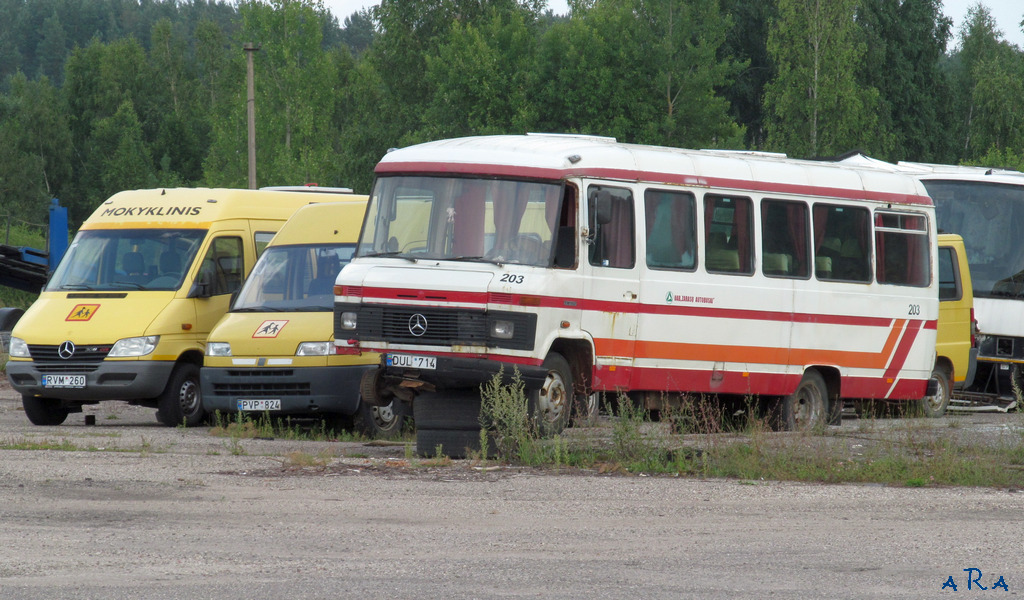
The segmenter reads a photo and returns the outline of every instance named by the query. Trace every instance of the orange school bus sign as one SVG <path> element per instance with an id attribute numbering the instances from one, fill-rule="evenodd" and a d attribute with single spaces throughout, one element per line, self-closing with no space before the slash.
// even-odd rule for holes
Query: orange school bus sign
<path id="1" fill-rule="evenodd" d="M 89 321 L 101 305 L 97 304 L 79 304 L 73 308 L 66 318 L 66 321 Z"/>

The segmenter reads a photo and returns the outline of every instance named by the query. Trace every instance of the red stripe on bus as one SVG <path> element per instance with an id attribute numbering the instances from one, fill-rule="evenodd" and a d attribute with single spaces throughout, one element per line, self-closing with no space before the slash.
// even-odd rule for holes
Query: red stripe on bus
<path id="1" fill-rule="evenodd" d="M 837 315 L 726 308 L 714 308 L 690 306 L 668 306 L 615 301 L 602 301 L 576 298 L 527 295 L 511 295 L 511 302 L 500 302 L 509 306 L 520 306 L 520 298 L 538 299 L 541 307 L 562 309 L 631 314 L 688 316 L 693 317 L 771 321 L 877 327 L 889 325 L 893 319 L 881 317 Z M 417 302 L 447 302 L 465 304 L 478 304 L 481 311 L 485 308 L 493 294 L 488 292 L 425 291 L 411 288 L 384 288 L 363 286 L 363 298 Z M 934 321 L 930 321 L 928 328 L 935 328 Z M 416 308 L 415 304 L 407 308 Z"/>

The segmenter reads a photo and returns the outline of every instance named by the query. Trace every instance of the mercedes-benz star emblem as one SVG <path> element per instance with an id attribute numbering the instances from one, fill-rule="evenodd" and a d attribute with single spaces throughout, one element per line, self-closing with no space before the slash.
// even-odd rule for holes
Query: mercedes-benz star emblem
<path id="1" fill-rule="evenodd" d="M 58 356 L 63 359 L 70 359 L 73 355 L 75 351 L 75 345 L 70 341 L 65 341 L 58 346 Z"/>
<path id="2" fill-rule="evenodd" d="M 409 318 L 408 325 L 408 329 L 413 336 L 420 337 L 426 333 L 428 324 L 425 316 L 419 313 L 416 313 Z"/>

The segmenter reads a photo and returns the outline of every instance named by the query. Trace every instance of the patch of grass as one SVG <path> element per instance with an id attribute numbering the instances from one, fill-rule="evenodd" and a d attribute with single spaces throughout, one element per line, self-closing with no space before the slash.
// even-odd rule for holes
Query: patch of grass
<path id="1" fill-rule="evenodd" d="M 25 440 L 9 441 L 0 443 L 0 449 L 5 450 L 46 450 L 77 451 L 85 449 L 65 439 L 57 441 L 50 440 L 34 441 Z"/>
<path id="2" fill-rule="evenodd" d="M 524 416 L 525 396 L 517 383 L 503 386 L 497 378 L 482 389 L 484 405 L 489 407 L 491 439 L 498 440 L 497 456 L 506 462 L 545 468 L 585 468 L 602 473 L 645 474 L 731 478 L 745 481 L 778 480 L 830 483 L 873 483 L 912 487 L 939 485 L 1024 488 L 1024 427 L 1011 428 L 994 443 L 974 438 L 960 425 L 944 425 L 932 419 L 903 419 L 880 421 L 872 417 L 862 418 L 855 430 L 824 427 L 810 432 L 774 432 L 759 411 L 757 399 L 747 398 L 742 407 L 730 406 L 728 410 L 713 397 L 684 398 L 675 409 L 659 411 L 661 422 L 651 422 L 648 411 L 628 397 L 620 394 L 613 407 L 610 427 L 586 428 L 586 435 L 541 439 Z"/>
<path id="3" fill-rule="evenodd" d="M 292 451 L 285 454 L 281 461 L 283 466 L 295 468 L 324 468 L 333 460 L 334 456 L 330 451 L 322 451 L 315 454 L 301 451 Z"/>
<path id="4" fill-rule="evenodd" d="M 359 441 L 365 438 L 346 430 L 333 428 L 325 419 L 284 417 L 274 418 L 268 413 L 253 415 L 237 412 L 226 415 L 218 411 L 212 417 L 212 425 L 209 433 L 213 436 L 246 439 L 281 439 L 295 441 Z"/>

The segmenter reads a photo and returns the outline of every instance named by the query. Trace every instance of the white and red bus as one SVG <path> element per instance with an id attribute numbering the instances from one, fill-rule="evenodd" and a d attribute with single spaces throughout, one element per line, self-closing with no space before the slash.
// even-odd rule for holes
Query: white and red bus
<path id="1" fill-rule="evenodd" d="M 782 428 L 797 429 L 838 421 L 844 399 L 918 400 L 925 395 L 934 362 L 937 306 L 934 205 L 919 180 L 879 169 L 789 159 L 785 156 L 723 151 L 699 151 L 623 144 L 609 138 L 547 134 L 448 139 L 391 151 L 380 161 L 356 256 L 339 276 L 335 290 L 335 340 L 337 353 L 382 352 L 382 363 L 362 381 L 363 401 L 386 403 L 393 397 L 413 402 L 420 453 L 433 452 L 439 443 L 451 454 L 478 439 L 479 386 L 498 372 L 520 372 L 536 415 L 549 431 L 557 431 L 592 408 L 592 393 L 625 394 L 653 409 L 702 393 L 724 399 L 753 398 L 777 408 Z"/>

